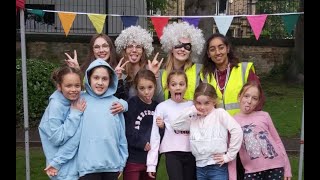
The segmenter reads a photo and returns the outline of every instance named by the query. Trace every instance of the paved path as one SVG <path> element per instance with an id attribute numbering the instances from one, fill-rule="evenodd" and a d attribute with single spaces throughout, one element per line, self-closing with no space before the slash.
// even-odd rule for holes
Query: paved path
<path id="1" fill-rule="evenodd" d="M 282 137 L 282 140 L 286 149 L 287 152 L 293 152 L 293 153 L 301 151 L 300 150 L 300 138 L 286 138 Z M 41 143 L 38 130 L 37 128 L 31 128 L 29 131 L 29 146 L 41 146 Z M 16 146 L 25 146 L 25 133 L 23 129 L 24 128 L 17 128 L 16 131 Z"/>

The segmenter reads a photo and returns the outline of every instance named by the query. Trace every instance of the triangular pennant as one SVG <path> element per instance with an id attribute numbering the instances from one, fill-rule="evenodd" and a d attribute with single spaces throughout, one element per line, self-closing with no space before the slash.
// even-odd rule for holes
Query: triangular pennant
<path id="1" fill-rule="evenodd" d="M 90 20 L 95 28 L 97 32 L 97 33 L 101 33 L 103 29 L 106 17 L 106 14 L 88 14 L 88 16 Z"/>
<path id="2" fill-rule="evenodd" d="M 288 33 L 289 34 L 291 35 L 292 31 L 294 28 L 297 22 L 299 15 L 300 14 L 293 14 L 289 15 L 286 15 L 282 16 L 282 19 L 284 23 L 286 30 Z"/>
<path id="3" fill-rule="evenodd" d="M 32 10 L 27 10 L 28 12 L 39 16 L 42 17 L 44 17 L 45 12 L 43 10 L 35 9 L 30 9 Z"/>
<path id="4" fill-rule="evenodd" d="M 190 24 L 196 26 L 194 27 L 198 27 L 198 26 L 200 19 L 201 18 L 191 18 L 185 17 L 187 18 L 182 18 L 182 21 L 188 22 Z"/>
<path id="5" fill-rule="evenodd" d="M 164 27 L 168 24 L 169 18 L 167 17 L 151 17 L 151 20 L 154 27 L 156 31 L 158 38 L 160 39 L 163 33 L 163 31 Z"/>
<path id="6" fill-rule="evenodd" d="M 226 35 L 229 28 L 234 17 L 235 16 L 214 16 L 214 19 L 217 26 L 218 30 L 220 34 Z"/>
<path id="7" fill-rule="evenodd" d="M 268 15 L 255 15 L 253 16 L 247 16 L 247 18 L 255 36 L 256 40 L 258 40 L 261 33 L 263 27 L 265 23 L 267 16 Z"/>
<path id="8" fill-rule="evenodd" d="M 65 32 L 66 36 L 67 36 L 69 32 L 75 18 L 76 14 L 74 13 L 70 13 L 58 12 L 58 15 L 62 24 L 62 26 Z"/>
<path id="9" fill-rule="evenodd" d="M 121 19 L 125 28 L 132 26 L 132 25 L 135 26 L 137 22 L 138 18 L 137 16 L 121 16 Z"/>

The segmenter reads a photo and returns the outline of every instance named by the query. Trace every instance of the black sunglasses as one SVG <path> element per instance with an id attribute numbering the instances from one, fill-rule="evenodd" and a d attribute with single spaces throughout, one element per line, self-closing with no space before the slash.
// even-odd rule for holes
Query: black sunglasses
<path id="1" fill-rule="evenodd" d="M 191 51 L 192 46 L 191 43 L 182 43 L 173 47 L 176 49 L 178 49 L 184 47 L 185 50 L 190 51 Z"/>

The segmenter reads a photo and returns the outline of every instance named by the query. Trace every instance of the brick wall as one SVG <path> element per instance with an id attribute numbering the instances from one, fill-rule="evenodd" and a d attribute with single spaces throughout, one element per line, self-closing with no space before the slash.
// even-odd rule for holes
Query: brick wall
<path id="1" fill-rule="evenodd" d="M 237 40 L 232 40 L 236 55 L 240 58 L 241 61 L 253 61 L 258 75 L 266 74 L 274 67 L 282 64 L 291 57 L 291 52 L 293 49 L 293 40 L 289 41 L 285 43 L 274 42 L 270 40 L 260 41 L 244 39 Z M 27 58 L 35 58 L 48 60 L 56 62 L 61 62 L 65 59 L 63 51 L 70 50 L 72 53 L 75 48 L 77 50 L 78 58 L 80 62 L 87 57 L 88 51 L 88 43 L 91 37 L 81 37 L 79 41 L 79 39 L 74 40 L 71 38 L 67 39 L 64 37 L 60 38 L 55 38 L 51 39 L 45 38 L 32 38 L 30 39 L 26 38 L 27 46 Z M 158 40 L 155 40 L 154 45 L 155 49 L 153 55 L 149 58 L 152 59 L 156 52 L 160 52 L 158 59 L 159 61 L 163 56 L 165 59 L 166 55 L 161 49 Z M 21 51 L 20 40 L 16 38 L 16 58 L 21 57 Z"/>

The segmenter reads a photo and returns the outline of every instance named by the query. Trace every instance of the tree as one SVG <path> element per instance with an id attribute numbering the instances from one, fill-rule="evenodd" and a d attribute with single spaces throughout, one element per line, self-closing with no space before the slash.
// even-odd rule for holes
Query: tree
<path id="1" fill-rule="evenodd" d="M 288 80 L 292 80 L 294 81 L 298 80 L 298 82 L 303 83 L 304 83 L 304 15 L 300 15 L 298 21 L 296 25 L 295 34 L 295 45 L 293 53 L 289 67 L 287 72 L 287 76 Z M 300 12 L 304 12 L 304 0 L 300 0 Z"/>
<path id="2" fill-rule="evenodd" d="M 195 15 L 193 16 L 209 15 L 213 15 L 213 12 L 215 12 L 215 6 L 216 0 L 185 0 L 185 14 L 186 16 L 190 16 Z M 205 40 L 206 38 L 207 40 L 209 36 L 212 35 L 213 31 L 213 18 L 201 18 L 198 26 L 203 31 Z M 201 59 L 203 56 L 204 52 L 203 51 L 199 59 Z"/>

